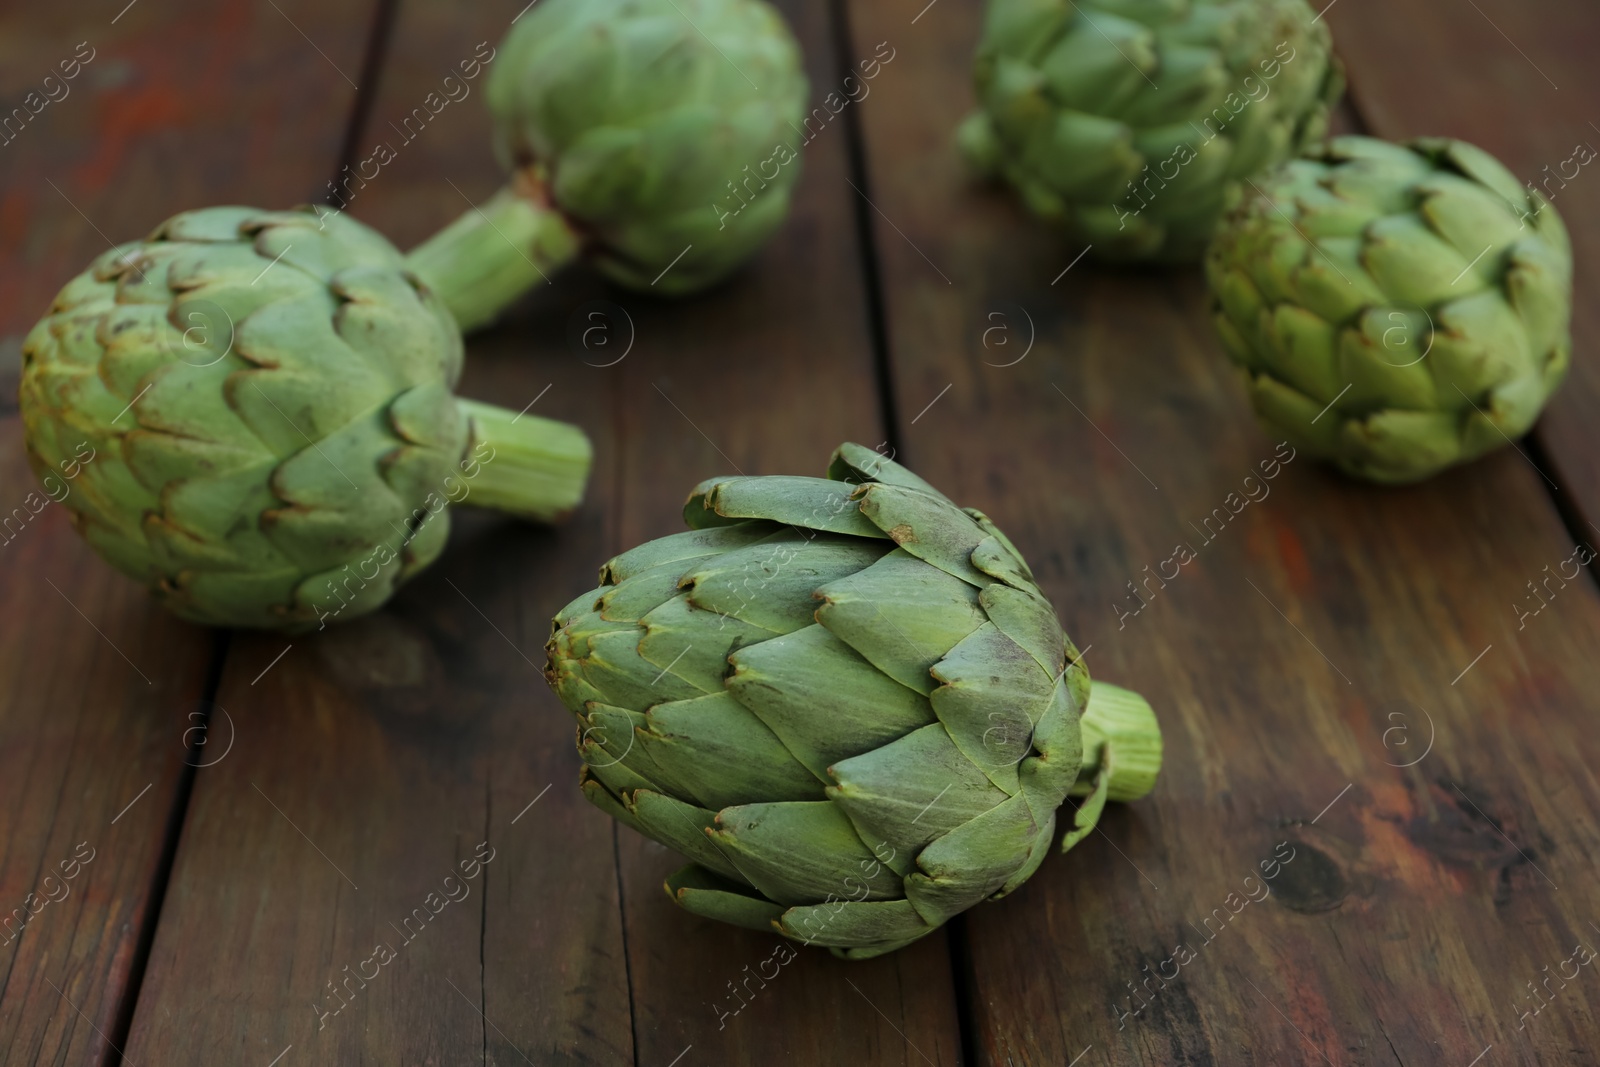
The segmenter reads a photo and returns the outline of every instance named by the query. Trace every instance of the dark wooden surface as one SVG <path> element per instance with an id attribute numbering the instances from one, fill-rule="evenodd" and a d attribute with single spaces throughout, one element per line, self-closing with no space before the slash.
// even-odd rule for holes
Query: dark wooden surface
<path id="1" fill-rule="evenodd" d="M 0 1061 L 8 1063 L 110 1063 L 124 1041 L 195 765 L 206 762 L 201 717 L 227 639 L 163 616 L 141 591 L 106 568 L 70 530 L 64 509 L 52 503 L 0 549 L 0 915 L 40 898 L 58 897 L 0 950 Z M 65 281 L 113 242 L 136 237 L 180 209 L 205 203 L 296 200 L 313 195 L 335 164 L 356 95 L 332 64 L 358 77 L 375 9 L 352 2 L 325 11 L 311 0 L 276 0 L 279 9 L 245 0 L 143 0 L 120 15 L 124 5 L 7 4 L 0 8 L 0 98 L 6 115 L 64 61 L 89 56 L 63 98 L 50 104 L 0 152 L 0 483 L 0 508 L 8 515 L 38 489 L 23 457 L 14 383 L 23 337 Z M 82 843 L 95 858 L 63 885 L 58 876 Z M 291 21 L 317 24 L 320 54 L 309 47 Z"/>
<path id="2" fill-rule="evenodd" d="M 1600 479 L 1587 412 L 1599 398 L 1591 256 L 1600 252 L 1600 177 L 1584 171 L 1557 200 L 1580 256 L 1575 370 L 1533 440 L 1406 492 L 1355 485 L 1296 457 L 1210 542 L 1194 528 L 1275 453 L 1224 367 L 1192 272 L 1101 271 L 1031 223 L 1003 195 L 971 183 L 950 151 L 980 10 L 978 0 L 788 3 L 819 100 L 861 59 L 894 50 L 870 90 L 810 144 L 794 219 L 748 270 L 706 297 L 676 304 L 623 293 L 574 268 L 472 344 L 465 393 L 581 423 L 598 447 L 589 505 L 556 532 L 462 512 L 447 556 L 382 613 L 315 637 L 219 636 L 168 619 L 78 543 L 53 505 L 0 550 L 0 912 L 20 904 L 83 841 L 96 856 L 0 955 L 0 1060 L 21 1064 L 744 1064 L 1570 1064 L 1600 1056 L 1600 976 L 1552 979 L 1539 1015 L 1527 992 L 1600 937 L 1600 793 L 1595 776 L 1600 603 L 1586 574 L 1520 630 L 1513 603 L 1595 531 Z M 549 619 L 614 551 L 673 530 L 687 488 L 711 473 L 815 473 L 841 439 L 891 443 L 922 475 L 998 520 L 1029 557 L 1097 676 L 1139 687 L 1162 715 L 1169 759 L 1158 789 L 1023 887 L 898 955 L 854 965 L 806 950 L 737 1015 L 727 987 L 770 955 L 777 939 L 687 917 L 659 889 L 674 857 L 610 821 L 576 795 L 571 723 L 538 674 Z M 68 96 L 0 153 L 0 367 L 63 280 L 112 240 L 139 235 L 179 208 L 219 202 L 295 203 L 365 155 L 480 41 L 496 42 L 523 4 L 140 1 L 127 9 L 0 11 L 0 99 L 14 100 L 86 37 L 98 51 Z M 1353 78 L 1351 125 L 1388 137 L 1445 132 L 1482 143 L 1527 180 L 1589 140 L 1598 14 L 1586 6 L 1477 0 L 1445 15 L 1435 5 L 1342 0 L 1328 14 Z M 413 244 L 499 184 L 480 98 L 447 109 L 350 204 L 353 214 Z M 479 847 L 494 850 L 469 891 L 406 945 L 391 929 Z M 8 509 L 32 491 L 14 412 L 0 406 L 0 502 Z M 339 1013 L 328 989 L 383 941 L 398 955 Z M 1198 553 L 1136 616 L 1128 592 L 1182 543 Z M 615 347 L 584 350 L 568 328 L 606 301 Z M 1273 850 L 1292 855 L 1265 899 L 1231 912 Z M 1190 951 L 1175 980 L 1148 980 L 1170 957 Z M 190 713 L 213 708 L 203 746 Z"/>

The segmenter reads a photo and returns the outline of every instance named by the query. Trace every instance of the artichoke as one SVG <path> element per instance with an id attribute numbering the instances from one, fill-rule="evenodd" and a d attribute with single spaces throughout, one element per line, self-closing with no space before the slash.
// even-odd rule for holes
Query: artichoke
<path id="1" fill-rule="evenodd" d="M 304 629 L 369 612 L 440 553 L 448 532 L 447 503 L 464 500 L 531 518 L 552 519 L 579 503 L 590 462 L 590 444 L 577 428 L 453 397 L 464 346 L 447 310 L 404 269 L 402 257 L 382 236 L 345 217 L 221 207 L 179 214 L 142 241 L 111 249 L 61 291 L 48 316 L 25 337 L 20 400 L 31 464 L 47 484 L 70 466 L 76 477 L 63 501 L 81 535 L 116 568 L 148 585 L 165 606 L 189 620 L 223 626 Z"/>
<path id="2" fill-rule="evenodd" d="M 859 445 L 845 444 L 834 455 L 827 478 L 745 477 L 708 480 L 695 489 L 684 510 L 690 530 L 647 543 L 608 562 L 600 572 L 601 588 L 580 596 L 555 618 L 546 678 L 578 720 L 583 790 L 599 808 L 694 861 L 665 882 L 669 895 L 690 912 L 828 947 L 840 956 L 871 957 L 921 938 L 967 907 L 1012 891 L 1035 871 L 1050 849 L 1059 807 L 1069 794 L 1088 795 L 1062 845 L 1068 848 L 1093 828 L 1107 799 L 1134 800 L 1152 789 L 1162 756 L 1159 729 L 1148 705 L 1135 694 L 1091 679 L 1012 542 L 979 511 L 961 508 L 905 468 Z"/>
<path id="3" fill-rule="evenodd" d="M 1090 244 L 1092 255 L 1106 260 L 1192 262 L 1199 260 L 1235 186 L 1244 178 L 1277 165 L 1325 136 L 1330 109 L 1342 92 L 1343 80 L 1326 25 L 1300 0 L 990 0 L 974 69 L 978 110 L 962 127 L 958 141 L 978 169 L 1006 178 L 1033 212 Z"/>
<path id="4" fill-rule="evenodd" d="M 807 89 L 799 47 L 779 14 L 763 0 L 542 0 L 516 23 L 491 66 L 486 96 L 495 121 L 497 152 L 514 176 L 509 186 L 411 253 L 409 263 L 443 298 L 464 330 L 482 325 L 566 262 L 586 251 L 609 278 L 627 287 L 680 295 L 708 287 L 731 272 L 758 249 L 785 219 L 798 173 L 797 137 Z"/>
<path id="5" fill-rule="evenodd" d="M 1552 205 L 1487 154 L 1463 142 L 1426 138 L 1403 146 L 1363 137 L 1344 137 L 1266 177 L 1231 211 L 1205 261 L 1223 345 L 1247 376 L 1255 409 L 1274 433 L 1354 476 L 1386 483 L 1410 483 L 1504 445 L 1530 428 L 1565 374 L 1571 351 L 1572 260 L 1567 231 Z"/>

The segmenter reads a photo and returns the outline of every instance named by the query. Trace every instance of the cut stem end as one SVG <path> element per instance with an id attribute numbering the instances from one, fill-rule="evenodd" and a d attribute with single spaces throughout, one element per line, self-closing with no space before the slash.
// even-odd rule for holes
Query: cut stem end
<path id="1" fill-rule="evenodd" d="M 1081 796 L 1093 793 L 1102 770 L 1110 769 L 1106 788 L 1107 799 L 1126 802 L 1142 798 L 1153 790 L 1162 764 L 1163 744 L 1159 725 L 1151 706 L 1138 693 L 1097 680 L 1092 686 L 1088 705 L 1080 721 L 1083 743 L 1083 763 L 1071 794 Z"/>
<path id="2" fill-rule="evenodd" d="M 463 504 L 494 509 L 526 519 L 543 522 L 559 522 L 582 502 L 592 461 L 592 446 L 583 431 L 576 426 L 465 399 L 457 400 L 472 426 L 469 455 L 481 465 Z"/>

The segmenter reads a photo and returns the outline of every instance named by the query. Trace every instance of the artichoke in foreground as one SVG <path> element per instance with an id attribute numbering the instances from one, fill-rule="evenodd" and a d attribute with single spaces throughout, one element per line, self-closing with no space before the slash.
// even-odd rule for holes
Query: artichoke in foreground
<path id="1" fill-rule="evenodd" d="M 1222 224 L 1205 263 L 1223 345 L 1247 376 L 1254 408 L 1273 432 L 1354 476 L 1385 483 L 1411 483 L 1500 447 L 1529 430 L 1566 373 L 1571 351 L 1572 258 L 1566 228 L 1550 203 L 1482 150 L 1458 141 L 1425 138 L 1402 146 L 1364 137 L 1344 137 L 1260 180 Z"/>
<path id="2" fill-rule="evenodd" d="M 1066 796 L 1087 796 L 1062 844 L 1067 849 L 1093 828 L 1107 799 L 1133 800 L 1152 790 L 1161 760 L 1161 737 L 1150 707 L 1134 692 L 1094 683 L 1014 545 L 979 511 L 961 508 L 907 469 L 861 446 L 846 444 L 834 456 L 827 478 L 745 477 L 708 480 L 695 489 L 684 510 L 690 530 L 636 547 L 601 568 L 601 588 L 579 597 L 555 618 L 546 678 L 578 720 L 583 792 L 604 811 L 693 861 L 665 883 L 671 896 L 690 912 L 832 948 L 836 955 L 867 958 L 909 944 L 980 901 L 1005 895 L 1029 878 L 1047 855 Z"/>
<path id="3" fill-rule="evenodd" d="M 179 214 L 142 241 L 111 249 L 61 291 L 48 315 L 24 340 L 20 402 L 31 463 L 40 478 L 85 456 L 65 503 L 79 532 L 116 568 L 145 583 L 168 608 L 191 621 L 224 626 L 306 629 L 372 611 L 441 552 L 448 533 L 447 504 L 464 501 L 535 519 L 555 519 L 580 502 L 590 462 L 589 442 L 577 428 L 454 397 L 464 346 L 444 306 L 405 269 L 400 254 L 381 235 L 345 217 L 221 207 Z"/>
<path id="4" fill-rule="evenodd" d="M 729 274 L 757 250 L 785 219 L 799 171 L 797 136 L 807 90 L 798 44 L 779 14 L 764 0 L 542 0 L 517 21 L 491 66 L 487 88 L 499 156 L 514 176 L 509 186 L 409 254 L 409 264 L 443 299 L 465 331 L 483 324 L 578 255 L 588 254 L 606 275 L 623 286 L 675 295 L 706 288 Z"/>
<path id="5" fill-rule="evenodd" d="M 1089 244 L 1092 256 L 1114 261 L 1198 262 L 1232 192 L 1243 179 L 1273 167 L 1325 137 L 1330 109 L 1343 91 L 1343 79 L 1326 24 L 1301 0 L 989 0 L 973 71 L 979 110 L 964 123 L 958 141 L 976 168 L 1009 181 L 1032 212 Z"/>

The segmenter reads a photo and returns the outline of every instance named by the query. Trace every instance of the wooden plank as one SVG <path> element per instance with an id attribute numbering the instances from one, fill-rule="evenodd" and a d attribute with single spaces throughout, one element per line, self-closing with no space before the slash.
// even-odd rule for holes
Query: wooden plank
<path id="1" fill-rule="evenodd" d="M 1212 334 L 1203 287 L 1194 272 L 1099 270 L 1025 216 L 1004 193 L 973 184 L 950 148 L 953 129 L 972 103 L 965 71 L 980 20 L 980 0 L 850 5 L 857 51 L 887 40 L 898 52 L 861 108 L 896 398 L 907 461 L 958 500 L 985 509 L 1027 554 L 1097 676 L 1139 687 L 1164 721 L 1168 764 L 1152 798 L 1108 813 L 1100 833 L 1048 863 L 1012 899 L 973 910 L 965 924 L 977 1064 L 1473 1063 L 1566 1063 L 1600 1031 L 1592 989 L 1555 983 L 1539 1016 L 1526 991 L 1599 937 L 1600 895 L 1590 874 L 1600 848 L 1594 721 L 1600 605 L 1588 581 L 1553 582 L 1542 614 L 1523 619 L 1509 606 L 1575 550 L 1534 472 L 1511 450 L 1403 492 L 1344 481 L 1301 456 L 1272 468 L 1277 444 L 1257 428 Z M 1294 857 L 1266 883 L 1258 866 L 1285 840 Z M 1417 26 L 1385 25 L 1397 42 L 1427 38 Z M 1195 558 L 1178 566 L 1174 546 L 1191 545 Z"/>
<path id="2" fill-rule="evenodd" d="M 570 787 L 574 764 L 571 720 L 549 696 L 541 674 L 550 616 L 593 583 L 603 545 L 615 536 L 611 506 L 620 472 L 614 435 L 615 401 L 597 372 L 568 347 L 567 316 L 608 294 L 580 270 L 559 277 L 552 290 L 539 292 L 534 317 L 471 340 L 465 393 L 518 408 L 536 400 L 535 412 L 583 425 L 598 448 L 588 502 L 559 532 L 542 532 L 477 515 L 477 528 L 494 533 L 476 550 L 458 539 L 445 559 L 459 592 L 426 575 L 418 593 L 432 585 L 461 635 L 495 654 L 479 668 L 453 648 L 441 657 L 452 676 L 469 668 L 489 695 L 480 732 L 465 744 L 444 747 L 433 757 L 446 769 L 452 760 L 471 760 L 473 778 L 491 799 L 486 822 L 504 858 L 489 879 L 479 925 L 481 967 L 461 980 L 452 1007 L 483 1012 L 485 1063 L 624 1063 L 633 1055 L 613 827 Z M 468 19 L 445 0 L 407 0 L 385 66 L 385 92 L 363 145 L 390 144 L 401 154 L 392 176 L 359 191 L 352 213 L 385 228 L 402 247 L 413 247 L 461 212 L 495 191 L 504 179 L 492 153 L 492 127 L 482 96 L 488 73 L 460 82 L 470 95 L 447 95 L 448 108 L 411 143 L 398 126 L 459 62 L 492 53 L 525 3 L 498 3 Z"/>
<path id="3" fill-rule="evenodd" d="M 19 936 L 0 932 L 0 1058 L 9 1063 L 99 1062 L 122 1040 L 175 828 L 193 764 L 210 757 L 190 751 L 220 636 L 167 617 L 135 585 L 110 570 L 71 532 L 64 507 L 47 505 L 23 459 L 20 421 L 14 413 L 21 339 L 66 281 L 113 241 L 138 236 L 181 208 L 228 200 L 278 201 L 312 194 L 337 154 L 352 92 L 284 16 L 315 26 L 322 51 L 355 72 L 371 17 L 368 4 L 337 8 L 282 0 L 282 15 L 250 3 L 176 1 L 86 12 L 63 5 L 12 6 L 0 14 L 0 249 L 0 510 L 32 517 L 0 534 L 0 914 L 37 910 Z"/>
<path id="4" fill-rule="evenodd" d="M 292 1050 L 283 1062 L 460 1062 L 667 1063 L 694 1046 L 682 1063 L 767 1062 L 803 1047 L 823 1062 L 954 1062 L 958 1045 L 948 955 L 941 939 L 892 960 L 846 967 L 815 951 L 784 967 L 782 984 L 723 1027 L 712 1005 L 772 951 L 774 939 L 696 920 L 669 904 L 660 885 L 676 861 L 592 808 L 577 794 L 571 720 L 540 679 L 549 616 L 593 582 L 597 564 L 630 544 L 679 529 L 682 498 L 701 477 L 726 469 L 820 472 L 832 447 L 848 437 L 882 440 L 841 137 L 815 150 L 796 219 L 752 269 L 697 302 L 665 303 L 609 289 L 580 266 L 537 293 L 501 328 L 472 340 L 464 392 L 518 407 L 539 396 L 537 411 L 583 424 L 598 446 L 590 502 L 566 528 L 546 533 L 482 516 L 462 516 L 448 555 L 383 614 L 301 641 L 254 687 L 250 681 L 288 642 L 240 639 L 219 692 L 242 733 L 236 756 L 200 778 L 129 1049 L 135 1062 Z M 452 104 L 351 202 L 352 213 L 412 244 L 500 183 L 478 99 Z M 445 0 L 413 0 L 402 8 L 364 148 L 380 139 L 482 41 L 496 42 L 523 4 L 505 3 L 467 18 Z M 481 919 L 445 913 L 448 929 L 430 931 L 319 1030 L 325 983 L 366 957 L 388 924 L 421 900 L 455 859 L 486 838 L 497 851 L 480 888 Z M 626 360 L 569 346 L 569 327 L 598 299 L 626 309 L 635 346 Z M 827 14 L 787 5 L 810 45 L 818 87 L 831 81 Z M 224 983 L 236 993 L 221 1008 L 194 995 Z M 221 950 L 197 955 L 188 946 L 221 936 Z M 613 312 L 618 352 L 629 327 Z M 795 1026 L 796 1011 L 827 1026 Z M 362 888 L 346 884 L 317 848 Z"/>
<path id="5" fill-rule="evenodd" d="M 206 634 L 162 615 L 138 588 L 99 562 L 71 530 L 64 508 L 46 503 L 24 461 L 19 419 L 0 421 L 0 488 L 9 509 L 43 509 L 0 547 L 0 619 L 6 620 L 0 642 L 0 912 L 0 1047 L 7 1062 L 88 1062 L 107 1046 L 96 1030 L 114 1033 L 142 932 L 152 921 L 153 891 L 162 871 L 170 814 L 183 789 L 190 713 L 202 708 L 203 683 L 213 644 Z"/>
<path id="6" fill-rule="evenodd" d="M 542 695 L 542 647 L 550 615 L 591 579 L 603 513 L 589 508 L 558 534 L 466 512 L 458 513 L 450 553 L 380 614 L 302 638 L 240 637 L 232 648 L 217 700 L 230 709 L 241 737 L 235 756 L 199 778 L 128 1050 L 135 1063 L 283 1057 L 283 1063 L 453 1063 L 520 1060 L 479 1013 L 483 967 L 509 953 L 514 968 L 532 968 L 544 986 L 538 999 L 488 1017 L 502 1029 L 523 1016 L 535 1039 L 519 1033 L 518 1049 L 539 1063 L 558 1055 L 575 1027 L 594 1027 L 629 1055 L 611 830 L 567 789 L 544 788 L 569 777 L 570 726 L 526 711 L 527 694 Z M 445 5 L 406 4 L 398 15 L 370 119 L 354 143 L 360 160 L 381 140 L 399 144 L 398 158 L 351 201 L 351 213 L 410 244 L 464 207 L 440 175 L 493 177 L 487 125 L 476 100 L 452 106 L 413 143 L 402 145 L 388 123 L 403 119 L 480 40 L 497 38 L 511 18 L 445 19 Z M 588 424 L 604 419 L 605 398 L 579 389 L 583 369 L 547 346 L 507 345 L 520 349 L 503 359 L 474 344 L 466 391 L 521 407 L 551 384 L 539 407 Z M 512 900 L 514 926 L 490 940 L 482 919 L 525 869 L 558 857 L 547 878 L 553 896 Z M 467 894 L 419 930 L 403 923 L 453 872 Z M 494 858 L 469 881 L 458 868 L 486 840 Z M 221 1007 L 195 993 L 223 985 L 235 992 Z M 216 951 L 192 952 L 202 939 L 217 942 Z M 574 959 L 580 941 L 595 951 Z"/>
<path id="7" fill-rule="evenodd" d="M 1593 58 L 1594 42 L 1600 38 L 1600 9 L 1591 4 L 1478 0 L 1455 17 L 1440 20 L 1436 6 L 1404 0 L 1376 9 L 1366 4 L 1340 4 L 1327 14 L 1352 77 L 1354 102 L 1373 135 L 1394 139 L 1437 134 L 1465 139 L 1494 154 L 1523 181 L 1544 189 L 1570 230 L 1579 286 L 1593 287 L 1593 265 L 1600 260 L 1600 115 L 1600 75 Z M 1600 523 L 1600 452 L 1595 449 L 1592 413 L 1600 403 L 1600 368 L 1589 354 L 1600 348 L 1600 305 L 1580 298 L 1574 305 L 1574 357 L 1567 381 L 1534 434 L 1555 467 L 1545 471 L 1588 522 Z"/>
<path id="8" fill-rule="evenodd" d="M 875 377 L 862 254 L 855 229 L 847 127 L 836 121 L 803 146 L 803 175 L 792 218 L 769 250 L 733 284 L 697 302 L 654 307 L 632 298 L 622 302 L 641 312 L 641 358 L 617 366 L 621 409 L 634 422 L 618 511 L 621 548 L 681 529 L 681 505 L 695 483 L 708 476 L 741 472 L 822 475 L 832 448 L 849 439 L 875 447 L 886 438 Z M 731 1064 L 796 1063 L 954 1064 L 961 1056 L 947 939 L 939 934 L 889 957 L 850 964 L 811 948 L 781 967 L 783 939 L 688 917 L 665 896 L 660 883 L 683 863 L 677 855 L 624 830 L 619 837 L 639 1064 Z M 812 105 L 820 108 L 854 58 L 839 52 L 831 5 L 783 0 L 777 4 L 806 50 Z M 763 985 L 758 976 L 769 958 L 779 977 Z"/>

